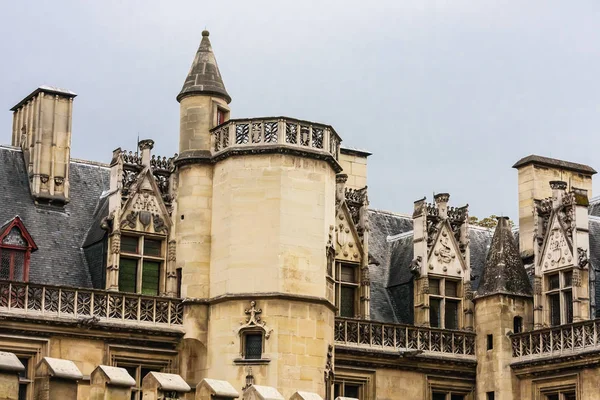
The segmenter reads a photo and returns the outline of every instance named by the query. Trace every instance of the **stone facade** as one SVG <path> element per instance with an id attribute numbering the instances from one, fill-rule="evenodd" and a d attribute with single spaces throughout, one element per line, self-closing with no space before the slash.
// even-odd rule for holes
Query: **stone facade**
<path id="1" fill-rule="evenodd" d="M 180 107 L 179 154 L 165 158 L 152 153 L 154 141 L 143 139 L 134 152 L 116 148 L 108 165 L 69 159 L 73 92 L 42 86 L 15 106 L 11 147 L 0 147 L 0 223 L 0 398 L 26 400 L 50 398 L 81 399 L 334 399 L 516 400 L 594 399 L 600 353 L 600 321 L 595 319 L 600 290 L 595 283 L 600 260 L 600 202 L 591 199 L 592 167 L 532 155 L 517 162 L 519 193 L 519 246 L 507 219 L 501 218 L 495 230 L 469 225 L 468 206 L 452 207 L 447 192 L 416 201 L 411 216 L 369 209 L 366 151 L 342 147 L 340 135 L 329 125 L 286 117 L 231 119 L 230 98 L 219 70 L 206 30 L 177 100 Z"/>

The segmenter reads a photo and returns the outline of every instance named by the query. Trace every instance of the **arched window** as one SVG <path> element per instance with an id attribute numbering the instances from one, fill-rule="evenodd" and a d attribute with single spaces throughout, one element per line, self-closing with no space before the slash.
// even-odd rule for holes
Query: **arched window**
<path id="1" fill-rule="evenodd" d="M 29 275 L 29 261 L 31 251 L 38 250 L 36 246 L 20 218 L 17 216 L 0 228 L 0 280 L 28 281 Z"/>

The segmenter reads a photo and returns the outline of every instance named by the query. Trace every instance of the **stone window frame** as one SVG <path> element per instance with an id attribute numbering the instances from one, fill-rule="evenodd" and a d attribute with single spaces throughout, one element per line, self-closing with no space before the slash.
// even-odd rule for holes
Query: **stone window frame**
<path id="1" fill-rule="evenodd" d="M 266 343 L 265 332 L 264 328 L 254 327 L 248 328 L 241 329 L 239 333 L 240 341 L 240 354 L 241 358 L 236 359 L 235 362 L 237 364 L 265 364 L 270 362 L 270 359 L 265 357 L 265 347 Z M 261 339 L 261 353 L 259 358 L 246 358 L 247 352 L 247 335 L 260 335 Z"/>
<path id="2" fill-rule="evenodd" d="M 429 307 L 431 307 L 431 298 L 440 300 L 440 305 L 439 326 L 434 328 L 447 329 L 460 329 L 464 325 L 463 312 L 463 291 L 464 287 L 462 279 L 457 277 L 450 277 L 439 275 L 428 275 L 429 300 Z M 457 326 L 454 328 L 447 328 L 445 318 L 447 298 L 450 301 L 457 303 Z M 451 281 L 457 283 L 456 296 L 447 296 L 445 292 L 446 290 L 446 281 Z M 439 294 L 432 294 L 432 281 L 439 281 Z M 433 327 L 432 322 L 430 316 L 430 326 Z M 429 310 L 431 317 L 431 308 Z"/>
<path id="3" fill-rule="evenodd" d="M 218 102 L 213 100 L 212 102 L 213 110 L 212 114 L 213 116 L 212 125 L 211 123 L 212 128 L 213 128 L 228 121 L 229 121 L 230 117 L 230 109 L 229 109 Z M 219 112 L 222 112 L 223 118 L 223 120 L 220 124 L 218 121 Z"/>
<path id="4" fill-rule="evenodd" d="M 536 379 L 532 380 L 533 394 L 533 400 L 548 400 L 548 395 L 559 394 L 559 400 L 564 400 L 564 392 L 575 392 L 576 399 L 581 399 L 581 387 L 580 376 L 577 372 L 576 374 L 561 375 Z"/>
<path id="5" fill-rule="evenodd" d="M 365 370 L 341 368 L 336 368 L 336 369 L 332 385 L 330 389 L 332 394 L 330 398 L 335 399 L 335 385 L 343 385 L 347 383 L 359 386 L 359 400 L 376 400 L 376 370 Z M 338 393 L 339 396 L 344 396 L 344 393 Z"/>
<path id="6" fill-rule="evenodd" d="M 160 349 L 141 347 L 118 345 L 107 345 L 106 354 L 108 365 L 122 367 L 136 367 L 136 376 L 132 376 L 136 381 L 136 386 L 132 388 L 132 399 L 138 400 L 142 400 L 142 392 L 141 385 L 143 376 L 139 376 L 142 368 L 157 370 L 161 372 L 174 373 L 178 373 L 178 367 L 177 363 L 179 355 L 178 351 L 172 350 Z"/>
<path id="7" fill-rule="evenodd" d="M 574 291 L 573 278 L 573 267 L 570 267 L 559 270 L 555 270 L 544 274 L 544 296 L 547 309 L 546 316 L 546 323 L 550 326 L 557 326 L 572 323 L 573 321 L 574 309 L 574 302 L 573 295 Z M 551 301 L 551 296 L 558 296 L 560 305 L 559 307 L 560 315 L 559 314 L 560 324 L 554 324 L 552 314 L 553 309 Z M 559 284 L 557 288 L 550 288 L 550 279 L 558 274 L 558 282 Z M 571 308 L 569 314 L 568 303 L 566 299 L 567 293 L 570 293 L 570 304 Z M 565 278 L 570 274 L 570 280 Z"/>
<path id="8" fill-rule="evenodd" d="M 35 369 L 37 365 L 45 356 L 49 356 L 49 347 L 50 341 L 49 339 L 26 336 L 6 335 L 0 334 L 0 351 L 4 351 L 14 353 L 19 359 L 25 358 L 29 360 L 26 371 L 27 379 L 19 378 L 20 385 L 24 384 L 27 385 L 25 400 L 34 400 L 34 394 L 35 390 L 34 385 Z"/>
<path id="9" fill-rule="evenodd" d="M 444 376 L 439 376 L 427 375 L 427 387 L 426 400 L 433 400 L 433 392 L 443 393 L 450 399 L 452 394 L 460 395 L 464 396 L 464 400 L 474 400 L 474 394 L 475 382 Z"/>
<path id="10" fill-rule="evenodd" d="M 360 307 L 360 297 L 361 275 L 361 267 L 360 263 L 339 260 L 335 260 L 334 266 L 333 277 L 332 276 L 334 287 L 334 304 L 337 309 L 337 316 L 348 318 L 361 318 Z M 342 288 L 353 287 L 353 297 L 354 315 L 350 316 L 342 316 L 341 312 L 342 308 Z M 353 282 L 343 280 L 341 272 L 343 267 L 349 267 L 353 268 L 354 278 Z"/>
<path id="11" fill-rule="evenodd" d="M 125 233 L 121 233 L 121 237 L 120 239 L 121 245 L 119 263 L 120 264 L 123 259 L 136 260 L 137 265 L 136 284 L 135 294 L 142 294 L 142 288 L 143 266 L 145 260 L 159 262 L 159 276 L 156 297 L 166 292 L 166 272 L 167 240 L 167 236 L 159 234 L 150 234 L 134 231 L 128 231 Z M 150 240 L 156 240 L 161 242 L 161 256 L 144 255 L 144 244 L 147 239 Z M 137 253 L 127 252 L 123 251 L 123 239 L 126 237 L 136 237 L 138 241 Z M 122 291 L 120 285 L 119 286 L 119 291 Z"/>

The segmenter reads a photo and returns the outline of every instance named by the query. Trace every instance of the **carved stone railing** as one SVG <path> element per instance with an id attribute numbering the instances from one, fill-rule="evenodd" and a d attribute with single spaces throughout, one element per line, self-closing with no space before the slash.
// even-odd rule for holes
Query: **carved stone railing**
<path id="1" fill-rule="evenodd" d="M 141 326 L 182 326 L 183 312 L 182 300 L 161 297 L 147 296 L 128 293 L 65 287 L 16 282 L 0 281 L 0 312 L 8 312 L 22 316 L 72 318 L 76 320 L 93 318 L 99 321 L 116 322 L 123 322 Z"/>
<path id="2" fill-rule="evenodd" d="M 600 351 L 600 320 L 585 321 L 525 332 L 511 335 L 512 349 L 512 356 L 515 361 L 526 361 L 543 357 L 554 357 L 571 355 L 596 349 Z"/>
<path id="3" fill-rule="evenodd" d="M 363 348 L 386 350 L 396 352 L 409 351 L 421 352 L 425 354 L 465 358 L 475 360 L 475 334 L 471 332 L 412 326 L 400 324 L 387 324 L 362 320 L 342 318 L 336 318 L 334 334 L 335 344 Z"/>
<path id="4" fill-rule="evenodd" d="M 236 149 L 265 148 L 271 146 L 285 147 L 290 149 L 303 150 L 319 154 L 330 155 L 338 161 L 341 139 L 331 126 L 284 117 L 272 117 L 268 118 L 244 119 L 230 120 L 212 129 L 211 153 L 214 155 Z"/>

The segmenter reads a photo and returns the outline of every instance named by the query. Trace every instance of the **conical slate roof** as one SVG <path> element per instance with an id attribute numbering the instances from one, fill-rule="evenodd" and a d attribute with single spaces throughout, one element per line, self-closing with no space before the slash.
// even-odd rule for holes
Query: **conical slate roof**
<path id="1" fill-rule="evenodd" d="M 202 94 L 208 94 L 222 97 L 227 103 L 231 103 L 231 98 L 225 88 L 209 38 L 209 32 L 205 29 L 202 33 L 202 39 L 200 45 L 181 91 L 177 97 L 177 101 L 180 101 L 184 96 L 197 93 Z"/>
<path id="2" fill-rule="evenodd" d="M 477 297 L 487 296 L 494 294 L 503 294 L 523 296 L 532 296 L 532 290 L 530 282 L 519 253 L 517 245 L 508 222 L 508 217 L 500 217 L 493 237 L 477 291 Z"/>

